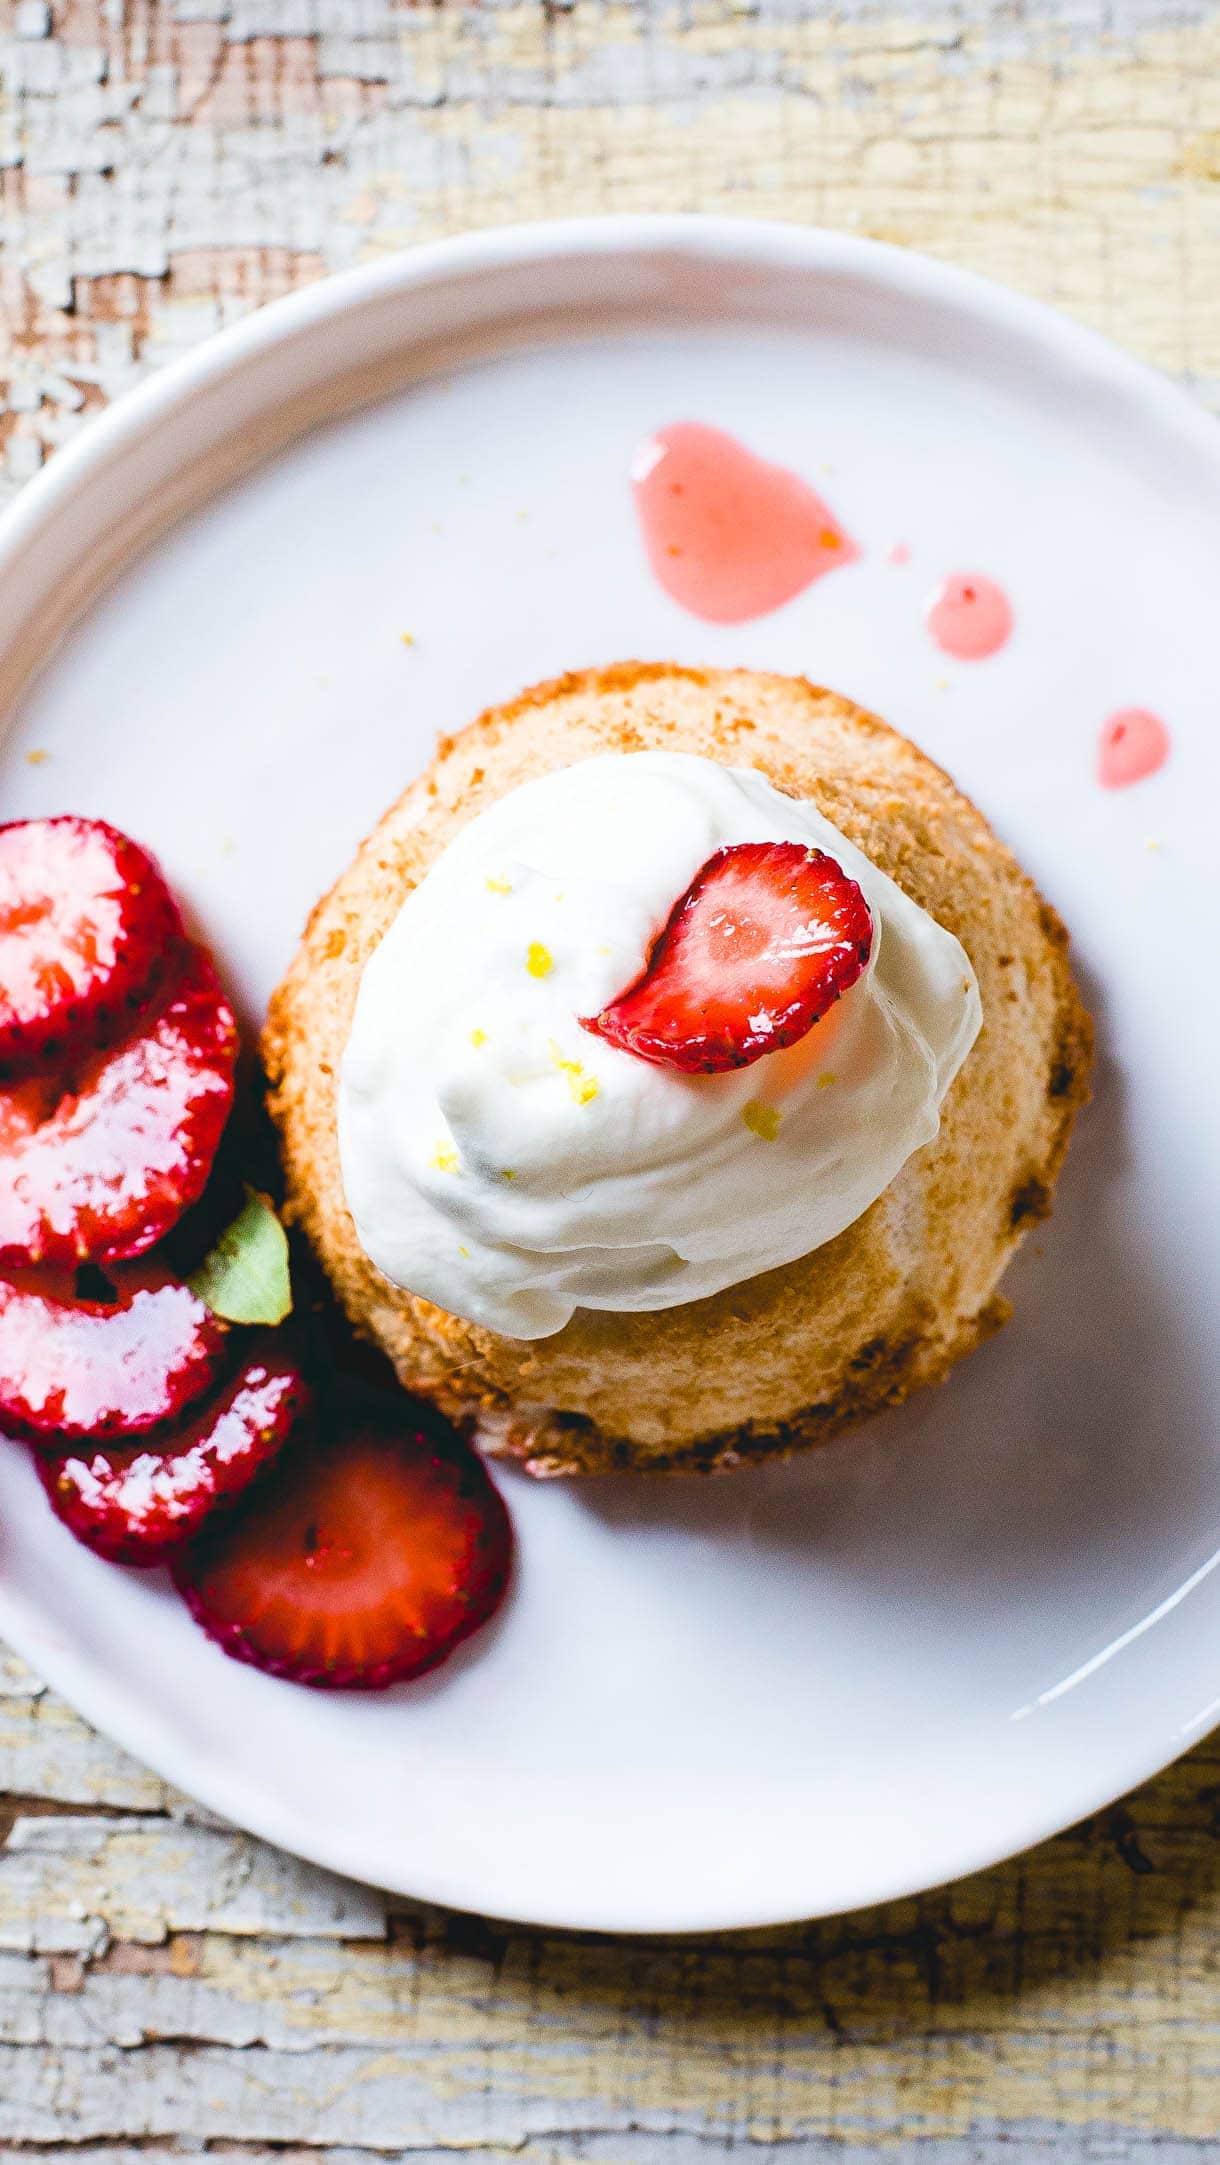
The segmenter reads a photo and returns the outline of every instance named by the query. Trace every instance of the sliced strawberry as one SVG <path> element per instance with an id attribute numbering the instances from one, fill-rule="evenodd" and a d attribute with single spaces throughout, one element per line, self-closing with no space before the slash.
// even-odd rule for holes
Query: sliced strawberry
<path id="1" fill-rule="evenodd" d="M 177 1583 L 197 1619 L 228 1654 L 280 1677 L 323 1687 L 378 1689 L 432 1668 L 492 1614 L 506 1589 L 512 1546 L 508 1515 L 480 1460 L 435 1418 L 399 1400 L 372 1407 L 327 1438 L 314 1438 L 253 1495 L 241 1512 L 209 1529 L 178 1566 Z"/>
<path id="2" fill-rule="evenodd" d="M 155 1243 L 202 1191 L 232 1104 L 237 1046 L 237 1026 L 206 949 L 191 945 L 159 1007 L 133 1035 L 81 1062 L 70 1077 L 38 1076 L 0 1088 L 0 1270 L 15 1270 L 46 1263 L 70 1267 L 84 1260 L 104 1264 L 141 1254 Z"/>
<path id="3" fill-rule="evenodd" d="M 859 977 L 870 956 L 874 927 L 863 892 L 829 855 L 793 842 L 741 844 L 720 849 L 709 858 L 679 901 L 656 941 L 643 975 L 596 1016 L 582 1019 L 585 1028 L 644 1060 L 692 1073 L 721 1072 L 745 1066 L 800 1039 Z"/>
<path id="4" fill-rule="evenodd" d="M 226 1359 L 228 1331 L 188 1287 L 139 1266 L 117 1289 L 111 1302 L 65 1298 L 52 1290 L 0 1282 L 0 1428 L 38 1442 L 131 1441 L 176 1421 L 218 1382 Z"/>
<path id="5" fill-rule="evenodd" d="M 0 1074 L 45 1060 L 73 1058 L 109 1041 L 143 1011 L 184 933 L 178 908 L 155 861 L 136 843 L 104 822 L 66 816 L 0 825 Z"/>
<path id="6" fill-rule="evenodd" d="M 221 1506 L 230 1505 L 275 1459 L 305 1420 L 312 1400 L 308 1386 L 283 1334 L 262 1333 L 235 1380 L 187 1425 L 161 1441 L 132 1446 L 85 1446 L 81 1453 L 39 1453 L 40 1474 L 54 1510 L 81 1542 L 111 1561 L 135 1565 L 156 1565 L 189 1541 Z"/>

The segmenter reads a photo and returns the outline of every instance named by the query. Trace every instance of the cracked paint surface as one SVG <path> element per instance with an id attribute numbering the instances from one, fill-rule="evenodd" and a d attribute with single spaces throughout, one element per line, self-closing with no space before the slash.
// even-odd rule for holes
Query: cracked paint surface
<path id="1" fill-rule="evenodd" d="M 10 493 L 107 398 L 235 316 L 322 273 L 449 231 L 524 217 L 631 208 L 706 208 L 822 222 L 937 251 L 1053 301 L 1107 330 L 1220 403 L 1220 14 L 1204 5 L 1092 5 L 826 10 L 809 0 L 580 0 L 580 6 L 475 0 L 422 8 L 388 0 L 177 0 L 174 6 L 22 0 L 0 12 L 0 371 L 0 482 Z"/>
<path id="2" fill-rule="evenodd" d="M 174 2142 L 339 2161 L 392 2156 L 681 2161 L 745 2154 L 798 2160 L 925 2155 L 943 2165 L 1000 2165 L 1001 2159 L 1185 2161 L 1215 2154 L 1215 1928 L 1220 1899 L 1220 1749 L 1207 1745 L 1121 1806 L 1017 1861 L 935 1894 L 811 1926 L 711 1940 L 627 1943 L 512 1928 L 408 1905 L 299 1864 L 196 1812 L 98 1740 L 13 1661 L 0 1674 L 0 1782 L 21 1778 L 36 1708 L 53 1706 L 63 1748 L 55 1795 L 19 1805 L 0 1855 L 0 2155 L 19 2158 L 27 2146 L 111 2146 L 113 2157 L 168 2157 Z"/>
<path id="3" fill-rule="evenodd" d="M 0 1648 L 0 2158 L 159 2165 L 186 2152 L 345 2165 L 387 2158 L 693 2165 L 732 2154 L 821 2165 L 851 2157 L 973 2165 L 1182 2165 L 1214 2156 L 1220 2097 L 1215 2007 L 1220 1885 L 1220 1747 L 1209 1743 L 1121 1806 L 1020 1860 L 926 1897 L 814 1926 L 716 1941 L 617 1943 L 508 1928 L 394 1901 L 283 1857 L 201 1812 L 100 1739 Z M 324 272 L 467 226 L 606 209 L 716 209 L 820 222 L 928 249 L 1059 304 L 1175 374 L 1220 409 L 1220 8 L 1194 0 L 972 0 L 960 6 L 809 0 L 142 0 L 12 0 L 0 6 L 0 497 L 11 494 L 108 399 L 226 322 Z"/>

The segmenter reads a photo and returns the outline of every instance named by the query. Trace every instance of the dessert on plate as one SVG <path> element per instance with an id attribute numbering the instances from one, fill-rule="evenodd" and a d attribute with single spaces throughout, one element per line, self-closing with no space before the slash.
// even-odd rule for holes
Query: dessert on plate
<path id="1" fill-rule="evenodd" d="M 387 1352 L 403 1384 L 536 1474 L 727 1467 L 810 1445 L 937 1380 L 1005 1319 L 998 1282 L 1023 1233 L 1048 1211 L 1076 1110 L 1086 1095 L 1092 1031 L 1068 966 L 1065 929 L 983 817 L 912 743 L 844 698 L 785 676 L 633 664 L 568 675 L 489 712 L 439 748 L 316 909 L 270 1012 L 263 1044 L 289 1199 L 353 1324 Z"/>

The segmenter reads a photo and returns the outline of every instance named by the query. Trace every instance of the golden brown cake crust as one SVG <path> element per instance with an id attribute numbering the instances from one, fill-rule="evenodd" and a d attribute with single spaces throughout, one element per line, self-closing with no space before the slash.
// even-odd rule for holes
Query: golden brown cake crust
<path id="1" fill-rule="evenodd" d="M 1092 1033 L 1068 967 L 1065 929 L 977 810 L 915 745 L 844 698 L 787 676 L 626 664 L 571 675 L 532 689 L 439 745 L 434 762 L 393 806 L 311 917 L 299 950 L 272 1001 L 263 1041 L 272 1112 L 282 1141 L 290 1216 L 305 1230 L 353 1324 L 387 1351 L 403 1383 L 477 1429 L 483 1447 L 522 1459 L 535 1474 L 726 1467 L 803 1448 L 939 1379 L 1007 1315 L 996 1282 L 1028 1226 L 1047 1213 L 1076 1110 L 1086 1097 Z M 865 1216 L 813 1254 L 700 1301 L 649 1315 L 578 1311 L 560 1333 L 538 1341 L 514 1341 L 456 1318 L 387 1282 L 361 1249 L 343 1195 L 336 1135 L 336 1080 L 363 966 L 409 893 L 462 824 L 525 779 L 599 753 L 677 749 L 760 770 L 782 792 L 808 799 L 966 946 L 980 982 L 984 1029 L 945 1103 L 939 1137 L 914 1155 Z"/>

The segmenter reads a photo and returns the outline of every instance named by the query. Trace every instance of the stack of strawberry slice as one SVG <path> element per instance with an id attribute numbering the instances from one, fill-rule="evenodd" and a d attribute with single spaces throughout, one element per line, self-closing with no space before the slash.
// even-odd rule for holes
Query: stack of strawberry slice
<path id="1" fill-rule="evenodd" d="M 319 1399 L 308 1378 L 294 1330 L 235 1326 L 152 1253 L 204 1191 L 234 1100 L 238 1028 L 207 949 L 187 938 L 178 907 L 155 861 L 128 838 L 104 823 L 66 817 L 0 826 L 0 1431 L 34 1444 L 44 1487 L 59 1518 L 103 1558 L 138 1566 L 168 1562 L 194 1614 L 229 1653 L 285 1677 L 327 1686 L 377 1687 L 430 1668 L 495 1610 L 507 1582 L 512 1542 L 505 1508 L 480 1463 L 442 1422 L 400 1395 L 357 1403 L 331 1386 Z"/>

